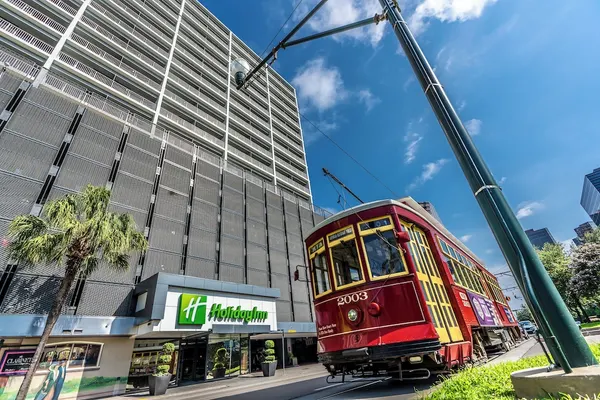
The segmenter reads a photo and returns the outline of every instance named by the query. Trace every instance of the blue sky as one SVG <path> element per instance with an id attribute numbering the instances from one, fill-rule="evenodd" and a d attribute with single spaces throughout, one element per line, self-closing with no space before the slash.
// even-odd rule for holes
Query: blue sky
<path id="1" fill-rule="evenodd" d="M 547 0 L 406 0 L 401 3 L 404 16 L 416 33 L 418 41 L 496 178 L 501 181 L 504 192 L 525 229 L 548 227 L 557 240 L 564 241 L 575 236 L 572 228 L 589 219 L 579 204 L 584 174 L 600 166 L 599 101 L 600 81 L 598 77 L 600 25 L 600 3 L 593 0 L 563 1 Z M 389 25 L 385 23 L 333 38 L 326 38 L 280 52 L 275 68 L 297 87 L 302 112 L 398 194 L 432 202 L 449 230 L 459 237 L 495 271 L 506 270 L 505 262 L 442 132 Z M 393 197 L 391 193 L 303 121 L 314 204 L 333 209 L 341 209 L 336 191 L 320 171 L 322 167 L 328 168 L 366 201 Z M 294 0 L 231 1 L 207 0 L 201 1 L 238 36 L 260 54 L 292 10 Z M 368 17 L 379 11 L 378 0 L 330 0 L 313 21 L 299 33 L 307 34 Z M 297 22 L 316 0 L 304 0 L 293 19 Z M 347 196 L 347 206 L 356 205 L 353 199 Z"/>

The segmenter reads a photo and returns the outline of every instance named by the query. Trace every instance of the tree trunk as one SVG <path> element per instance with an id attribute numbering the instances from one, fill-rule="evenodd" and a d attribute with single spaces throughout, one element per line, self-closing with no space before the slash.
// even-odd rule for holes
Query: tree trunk
<path id="1" fill-rule="evenodd" d="M 578 297 L 574 296 L 573 297 L 575 302 L 577 306 L 581 311 L 582 315 L 583 313 L 583 318 L 582 322 L 590 322 L 590 320 L 589 316 L 585 310 Z"/>
<path id="2" fill-rule="evenodd" d="M 58 292 L 48 315 L 44 329 L 38 345 L 34 354 L 29 368 L 25 376 L 15 400 L 25 400 L 27 395 L 39 361 L 54 326 L 60 315 L 67 298 L 68 294 L 78 272 L 80 263 L 72 260 L 68 260 L 65 270 L 65 275 L 61 282 Z"/>

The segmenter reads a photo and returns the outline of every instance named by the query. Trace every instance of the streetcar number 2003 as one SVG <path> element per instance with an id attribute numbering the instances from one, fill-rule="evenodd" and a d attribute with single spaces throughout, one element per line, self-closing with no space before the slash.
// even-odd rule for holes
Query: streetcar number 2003
<path id="1" fill-rule="evenodd" d="M 357 302 L 360 300 L 367 300 L 368 297 L 366 292 L 362 291 L 364 292 L 359 292 L 350 294 L 343 296 L 338 297 L 337 300 L 338 305 L 351 304 L 349 303 Z"/>

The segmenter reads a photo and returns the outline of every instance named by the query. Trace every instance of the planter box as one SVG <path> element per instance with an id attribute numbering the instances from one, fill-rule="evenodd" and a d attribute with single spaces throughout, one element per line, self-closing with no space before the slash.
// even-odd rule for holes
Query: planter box
<path id="1" fill-rule="evenodd" d="M 221 368 L 217 369 L 213 369 L 212 373 L 214 379 L 224 378 L 225 377 L 226 369 L 224 368 Z"/>
<path id="2" fill-rule="evenodd" d="M 263 374 L 265 377 L 270 377 L 275 375 L 276 368 L 277 366 L 277 362 L 275 361 L 273 362 L 267 363 L 263 362 L 262 364 L 262 368 Z"/>
<path id="3" fill-rule="evenodd" d="M 291 359 L 292 363 L 293 368 L 294 367 L 298 366 L 298 361 L 297 357 L 292 357 Z"/>
<path id="4" fill-rule="evenodd" d="M 172 374 L 166 374 L 168 375 L 156 376 L 151 375 L 148 379 L 149 389 L 150 395 L 162 395 L 166 393 Z"/>

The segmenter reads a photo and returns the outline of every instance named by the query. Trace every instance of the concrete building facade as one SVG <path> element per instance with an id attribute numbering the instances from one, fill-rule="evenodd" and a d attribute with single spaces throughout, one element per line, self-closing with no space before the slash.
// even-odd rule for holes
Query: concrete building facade
<path id="1" fill-rule="evenodd" d="M 295 267 L 305 265 L 304 233 L 327 216 L 312 201 L 295 89 L 271 68 L 264 68 L 249 88 L 237 91 L 228 66 L 239 56 L 255 64 L 260 58 L 196 0 L 7 0 L 0 5 L 0 238 L 0 334 L 11 346 L 0 349 L 0 358 L 16 357 L 18 351 L 31 349 L 36 335 L 56 293 L 62 272 L 60 266 L 40 265 L 25 270 L 6 257 L 7 226 L 17 214 L 41 214 L 45 203 L 91 184 L 111 189 L 111 210 L 131 214 L 148 239 L 149 250 L 132 256 L 129 271 L 117 272 L 101 267 L 91 276 L 80 276 L 73 288 L 53 336 L 54 343 L 76 334 L 90 343 L 102 343 L 108 337 L 129 341 L 131 336 L 155 341 L 153 348 L 166 340 L 181 340 L 192 335 L 205 334 L 205 344 L 186 344 L 190 360 L 199 350 L 232 346 L 230 354 L 252 335 L 273 335 L 273 330 L 294 332 L 298 337 L 316 336 L 308 282 L 292 280 Z M 140 317 L 150 293 L 148 282 L 155 282 L 162 275 L 174 305 L 183 293 L 220 298 L 222 302 L 268 303 L 271 324 L 215 322 L 209 331 L 203 327 L 141 330 L 140 324 L 165 326 L 164 304 L 155 303 Z M 92 361 L 97 347 L 70 345 L 69 350 L 49 350 L 46 362 L 71 366 L 71 355 L 90 352 Z M 0 371 L 0 392 L 13 393 L 21 374 Z M 249 345 L 240 354 L 238 374 L 248 370 Z M 106 393 L 120 393 L 125 386 L 122 372 L 114 384 Z M 111 364 L 110 355 L 119 352 L 105 351 L 103 360 Z M 211 375 L 207 360 L 204 378 Z M 181 363 L 173 367 L 184 375 Z M 128 342 L 122 346 L 143 347 Z"/>
<path id="2" fill-rule="evenodd" d="M 600 225 L 600 168 L 596 168 L 589 174 L 585 175 L 584 180 L 580 204 L 588 214 L 592 220 L 596 225 Z"/>

